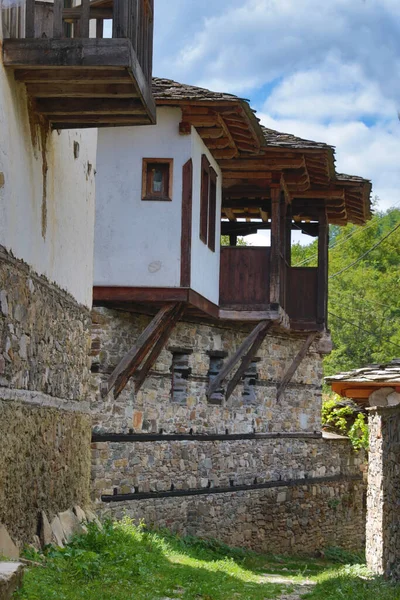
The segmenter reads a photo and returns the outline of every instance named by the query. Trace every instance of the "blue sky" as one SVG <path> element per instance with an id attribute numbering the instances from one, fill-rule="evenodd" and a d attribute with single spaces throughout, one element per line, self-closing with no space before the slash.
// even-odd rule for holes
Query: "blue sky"
<path id="1" fill-rule="evenodd" d="M 218 0 L 202 2 L 195 0 L 155 0 L 155 45 L 154 74 L 219 91 L 231 92 L 248 98 L 264 124 L 272 128 L 336 145 L 337 171 L 365 176 L 373 181 L 373 193 L 380 197 L 379 209 L 400 204 L 400 122 L 396 113 L 400 108 L 400 0 Z"/>

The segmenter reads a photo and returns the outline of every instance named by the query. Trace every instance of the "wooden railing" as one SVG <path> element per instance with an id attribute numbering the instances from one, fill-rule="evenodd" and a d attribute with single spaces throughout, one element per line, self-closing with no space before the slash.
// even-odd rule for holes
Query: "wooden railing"
<path id="1" fill-rule="evenodd" d="M 286 285 L 286 310 L 291 320 L 297 321 L 301 323 L 317 323 L 317 305 L 318 283 L 318 269 L 315 267 L 288 267 L 286 273 L 287 278 Z"/>
<path id="2" fill-rule="evenodd" d="M 78 6 L 67 6 L 72 4 L 71 0 L 55 0 L 52 5 L 53 11 L 52 28 L 45 32 L 46 36 L 56 39 L 65 38 L 104 38 L 104 20 L 112 20 L 112 38 L 128 38 L 131 42 L 147 82 L 151 84 L 152 70 L 153 20 L 154 0 L 82 0 Z M 38 30 L 39 12 L 43 3 L 32 0 L 26 0 L 25 11 L 25 38 L 43 37 L 43 31 Z M 90 25 L 95 20 L 95 27 Z"/>
<path id="3" fill-rule="evenodd" d="M 220 305 L 229 308 L 235 308 L 239 310 L 249 310 L 264 309 L 269 303 L 270 257 L 270 247 L 240 247 L 221 247 L 220 270 Z"/>

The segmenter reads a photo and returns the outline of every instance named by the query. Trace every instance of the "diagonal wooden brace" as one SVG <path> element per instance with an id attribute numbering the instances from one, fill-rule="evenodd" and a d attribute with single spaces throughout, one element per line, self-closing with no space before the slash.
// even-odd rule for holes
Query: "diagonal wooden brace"
<path id="1" fill-rule="evenodd" d="M 272 322 L 269 322 L 267 326 L 262 330 L 258 334 L 254 342 L 250 348 L 247 353 L 241 360 L 242 360 L 241 364 L 234 375 L 229 382 L 227 386 L 226 395 L 226 401 L 230 397 L 235 388 L 244 375 L 250 364 L 252 360 L 258 351 L 262 344 L 268 332 L 272 326 Z"/>
<path id="2" fill-rule="evenodd" d="M 291 365 L 285 374 L 282 380 L 277 389 L 277 394 L 276 399 L 278 403 L 287 386 L 290 382 L 300 364 L 305 357 L 309 348 L 318 334 L 318 332 L 312 332 L 307 338 L 304 342 L 300 350 L 293 361 Z"/>
<path id="3" fill-rule="evenodd" d="M 118 364 L 106 383 L 101 389 L 101 394 L 104 398 L 114 387 L 114 396 L 116 399 L 126 385 L 128 381 L 134 374 L 142 362 L 154 345 L 157 345 L 164 333 L 171 323 L 175 324 L 180 315 L 182 310 L 181 303 L 176 303 L 163 306 L 139 337 L 134 345 Z M 150 361 L 146 361 L 145 366 L 147 367 Z"/>
<path id="4" fill-rule="evenodd" d="M 159 339 L 155 343 L 151 351 L 143 365 L 137 373 L 135 380 L 135 392 L 139 391 L 147 376 L 150 370 L 156 361 L 161 352 L 165 346 L 177 322 L 183 315 L 185 306 L 184 303 L 180 303 L 174 315 L 174 318 L 169 321 L 164 327 Z"/>
<path id="5" fill-rule="evenodd" d="M 242 343 L 236 352 L 227 362 L 223 367 L 220 372 L 210 383 L 207 392 L 208 399 L 219 389 L 221 388 L 222 383 L 236 366 L 240 360 L 245 359 L 245 358 L 258 338 L 259 334 L 269 329 L 271 325 L 270 321 L 261 321 L 253 330 L 249 335 Z"/>

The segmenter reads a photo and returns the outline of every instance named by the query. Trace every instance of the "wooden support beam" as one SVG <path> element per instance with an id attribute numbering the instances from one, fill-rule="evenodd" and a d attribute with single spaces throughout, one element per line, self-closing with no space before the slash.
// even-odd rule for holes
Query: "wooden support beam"
<path id="1" fill-rule="evenodd" d="M 98 98 L 93 99 L 89 98 L 71 98 L 55 99 L 39 98 L 36 103 L 37 110 L 43 114 L 52 115 L 71 115 L 75 114 L 79 116 L 84 115 L 108 114 L 115 115 L 132 115 L 143 114 L 144 110 L 141 100 L 126 98 L 110 98 L 106 99 Z"/>
<path id="2" fill-rule="evenodd" d="M 241 364 L 232 378 L 229 382 L 227 386 L 226 395 L 226 400 L 228 400 L 237 385 L 244 375 L 251 362 L 261 346 L 268 332 L 272 326 L 273 322 L 268 322 L 264 329 L 260 330 L 254 342 L 248 351 L 242 359 Z"/>
<path id="3" fill-rule="evenodd" d="M 281 229 L 280 227 L 281 221 L 280 215 L 281 211 L 281 192 L 280 185 L 271 186 L 271 238 L 270 269 L 270 304 L 280 304 L 280 271 Z"/>
<path id="4" fill-rule="evenodd" d="M 178 321 L 183 315 L 185 307 L 185 303 L 179 303 L 174 311 L 174 315 L 161 329 L 160 336 L 154 345 L 151 351 L 140 370 L 137 372 L 137 376 L 135 380 L 135 392 L 138 392 L 143 384 L 148 374 L 168 341 L 172 331 Z"/>
<path id="5" fill-rule="evenodd" d="M 293 361 L 291 365 L 285 374 L 282 380 L 277 389 L 277 394 L 276 399 L 278 403 L 287 386 L 290 382 L 300 364 L 306 355 L 309 348 L 319 333 L 316 331 L 310 334 L 304 342 L 300 350 Z"/>
<path id="6" fill-rule="evenodd" d="M 317 323 L 322 324 L 326 324 L 327 312 L 328 282 L 328 254 L 329 228 L 325 209 L 320 214 L 319 220 L 318 237 L 318 269 L 317 292 Z"/>
<path id="7" fill-rule="evenodd" d="M 21 68 L 16 70 L 14 76 L 15 80 L 30 83 L 44 84 L 46 81 L 50 84 L 56 83 L 77 84 L 85 85 L 92 84 L 98 84 L 125 83 L 131 80 L 126 69 L 122 68 L 113 69 L 111 68 L 92 68 L 94 67 L 76 69 L 72 68 L 53 68 L 45 68 L 25 69 Z"/>
<path id="8" fill-rule="evenodd" d="M 218 127 L 199 127 L 197 130 L 202 139 L 218 139 L 224 136 L 224 132 L 222 128 Z"/>
<path id="9" fill-rule="evenodd" d="M 269 321 L 261 321 L 253 330 L 249 335 L 242 343 L 236 352 L 227 362 L 223 367 L 218 375 L 210 382 L 207 393 L 208 399 L 221 387 L 222 383 L 234 368 L 237 363 L 241 360 L 251 347 L 261 331 L 264 331 L 269 325 Z"/>
<path id="10" fill-rule="evenodd" d="M 158 337 L 160 333 L 160 329 L 166 321 L 174 317 L 178 304 L 175 303 L 166 305 L 162 308 L 138 338 L 135 344 L 118 364 L 109 378 L 106 385 L 102 386 L 101 394 L 104 398 L 115 385 L 114 396 L 116 399 L 125 386 L 129 379 L 135 372 L 155 341 Z"/>
<path id="11" fill-rule="evenodd" d="M 25 38 L 35 38 L 35 0 L 26 0 L 25 7 Z"/>
<path id="12" fill-rule="evenodd" d="M 55 81 L 55 80 L 42 83 L 27 83 L 26 88 L 29 95 L 38 98 L 66 98 L 70 97 L 77 98 L 138 98 L 138 94 L 132 83 L 132 81 L 126 78 L 125 83 L 121 84 L 107 83 L 105 79 L 102 84 L 87 83 L 89 84 L 76 83 L 72 81 L 68 83 Z"/>

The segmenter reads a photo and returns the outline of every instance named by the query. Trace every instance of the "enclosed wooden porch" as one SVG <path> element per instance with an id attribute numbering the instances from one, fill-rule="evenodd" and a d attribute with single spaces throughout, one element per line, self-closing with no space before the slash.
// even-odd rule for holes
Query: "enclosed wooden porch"
<path id="1" fill-rule="evenodd" d="M 220 271 L 220 297 L 219 301 L 221 318 L 261 318 L 266 315 L 280 310 L 287 317 L 286 324 L 290 329 L 302 331 L 318 331 L 326 329 L 327 313 L 328 232 L 326 209 L 323 202 L 317 202 L 307 208 L 307 215 L 299 203 L 288 204 L 285 200 L 284 195 L 277 186 L 270 190 L 271 199 L 261 201 L 263 206 L 257 210 L 257 200 L 244 202 L 248 216 L 253 208 L 264 215 L 264 219 L 257 221 L 253 219 L 224 221 L 222 229 L 225 235 L 229 235 L 231 246 L 221 246 Z M 309 235 L 318 237 L 318 256 L 315 261 L 317 266 L 293 266 L 291 259 L 291 229 L 301 230 Z M 236 245 L 237 235 L 246 235 L 261 229 L 271 230 L 271 245 L 261 247 Z M 230 213 L 231 209 L 224 209 L 223 216 Z"/>
<path id="2" fill-rule="evenodd" d="M 54 3 L 26 0 L 25 5 L 10 7 L 4 18 L 10 22 L 9 37 L 3 41 L 3 58 L 5 66 L 14 72 L 15 80 L 25 83 L 34 113 L 42 115 L 55 129 L 150 124 L 155 123 L 156 115 L 152 91 L 153 0 L 81 0 L 81 4 L 72 6 L 71 0 L 54 0 Z"/>

